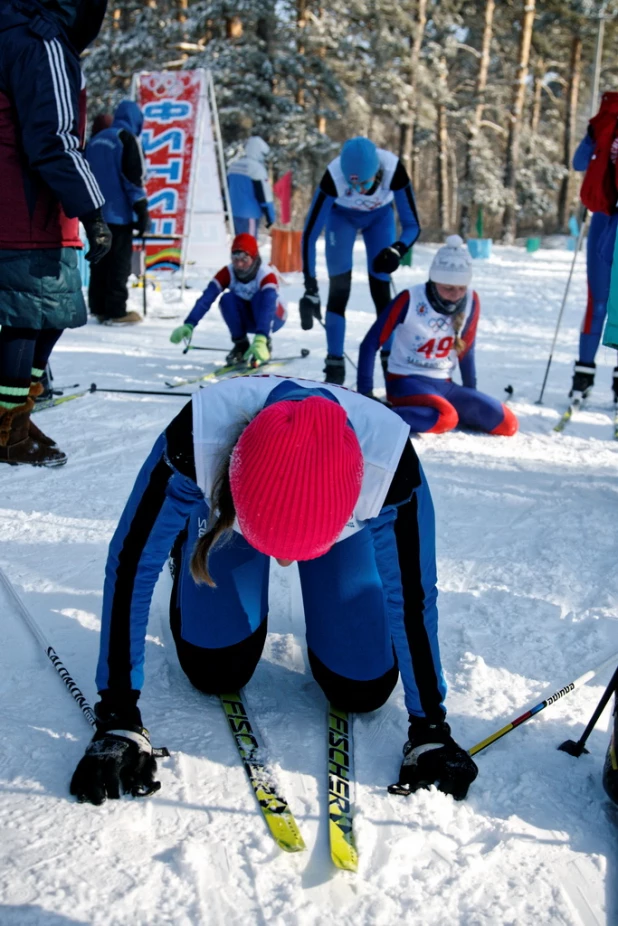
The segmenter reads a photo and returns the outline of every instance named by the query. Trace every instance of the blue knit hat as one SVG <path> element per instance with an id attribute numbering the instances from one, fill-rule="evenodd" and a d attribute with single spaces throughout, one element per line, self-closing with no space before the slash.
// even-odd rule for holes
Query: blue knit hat
<path id="1" fill-rule="evenodd" d="M 380 166 L 378 153 L 375 144 L 367 138 L 359 136 L 345 142 L 341 152 L 340 159 L 341 169 L 347 181 L 360 182 L 368 181 L 376 175 Z"/>

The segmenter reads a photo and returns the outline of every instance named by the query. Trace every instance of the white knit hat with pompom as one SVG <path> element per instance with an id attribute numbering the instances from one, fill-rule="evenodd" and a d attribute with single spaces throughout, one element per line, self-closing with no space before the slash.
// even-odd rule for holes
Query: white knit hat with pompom
<path id="1" fill-rule="evenodd" d="M 452 235 L 446 238 L 446 242 L 437 252 L 432 262 L 429 273 L 429 279 L 434 282 L 448 285 L 469 286 L 472 278 L 472 260 L 467 248 L 459 235 Z"/>

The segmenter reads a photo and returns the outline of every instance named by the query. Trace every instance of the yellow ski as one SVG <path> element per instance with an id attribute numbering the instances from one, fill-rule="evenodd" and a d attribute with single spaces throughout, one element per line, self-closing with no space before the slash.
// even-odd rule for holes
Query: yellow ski
<path id="1" fill-rule="evenodd" d="M 240 756 L 250 781 L 265 820 L 277 845 L 286 852 L 304 851 L 306 847 L 294 817 L 287 802 L 281 795 L 271 773 L 267 768 L 261 755 L 263 751 L 252 727 L 241 695 L 237 692 L 219 696 Z"/>
<path id="2" fill-rule="evenodd" d="M 356 872 L 358 868 L 358 857 L 353 834 L 353 780 L 352 776 L 353 760 L 351 744 L 351 726 L 347 712 L 340 711 L 331 705 L 329 709 L 328 742 L 329 841 L 332 861 L 339 868 Z"/>

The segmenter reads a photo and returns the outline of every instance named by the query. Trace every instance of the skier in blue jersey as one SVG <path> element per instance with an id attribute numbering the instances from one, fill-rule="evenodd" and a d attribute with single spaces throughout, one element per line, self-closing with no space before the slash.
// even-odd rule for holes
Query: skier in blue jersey
<path id="1" fill-rule="evenodd" d="M 428 280 L 398 294 L 372 326 L 361 344 L 356 386 L 360 393 L 373 397 L 373 380 L 376 351 L 386 343 L 392 343 L 386 373 L 387 400 L 414 432 L 444 433 L 459 425 L 497 435 L 512 436 L 518 429 L 517 419 L 509 407 L 476 389 L 475 340 L 480 311 L 480 301 L 477 293 L 471 289 L 472 261 L 460 235 L 449 236 L 432 261 Z M 453 383 L 452 375 L 458 366 L 463 385 Z"/>
<path id="2" fill-rule="evenodd" d="M 390 274 L 396 270 L 402 258 L 420 235 L 420 227 L 412 187 L 405 168 L 397 156 L 386 150 L 377 148 L 368 138 L 358 137 L 345 142 L 340 155 L 330 163 L 314 196 L 304 227 L 302 250 L 305 292 L 300 302 L 301 325 L 305 329 L 312 328 L 314 316 L 321 320 L 319 291 L 316 276 L 316 242 L 324 227 L 326 240 L 326 258 L 329 277 L 329 291 L 325 319 L 327 354 L 324 372 L 326 382 L 342 385 L 345 379 L 344 342 L 345 338 L 345 311 L 350 293 L 354 242 L 358 231 L 362 232 L 366 248 L 370 290 L 378 315 L 390 301 Z M 393 202 L 396 206 L 402 231 L 397 240 Z M 388 356 L 387 344 L 382 354 Z"/>
<path id="3" fill-rule="evenodd" d="M 170 622 L 180 666 L 194 687 L 208 695 L 235 691 L 249 682 L 260 659 L 267 633 L 270 556 L 283 567 L 297 561 L 302 590 L 309 664 L 313 677 L 329 701 L 343 711 L 370 712 L 384 705 L 401 674 L 410 722 L 399 784 L 412 790 L 433 785 L 461 800 L 478 772 L 473 760 L 452 738 L 444 704 L 446 689 L 439 653 L 434 514 L 430 492 L 404 422 L 384 406 L 352 391 L 309 381 L 257 375 L 230 379 L 197 393 L 160 436 L 142 467 L 110 545 L 104 589 L 99 659 L 96 678 L 100 699 L 96 706 L 97 730 L 73 776 L 70 793 L 96 805 L 125 791 L 140 796 L 158 789 L 155 758 L 137 705 L 143 685 L 147 625 L 152 594 L 160 572 L 172 550 L 174 581 L 170 604 Z"/>

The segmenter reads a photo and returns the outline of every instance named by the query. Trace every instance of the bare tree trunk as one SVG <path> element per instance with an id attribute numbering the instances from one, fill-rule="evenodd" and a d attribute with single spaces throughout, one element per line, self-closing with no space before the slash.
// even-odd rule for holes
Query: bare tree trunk
<path id="1" fill-rule="evenodd" d="M 541 114 L 542 102 L 543 79 L 545 74 L 545 63 L 543 58 L 538 58 L 535 64 L 534 71 L 534 83 L 533 100 L 530 124 L 530 129 L 532 134 L 537 134 L 539 127 Z"/>
<path id="2" fill-rule="evenodd" d="M 573 185 L 574 175 L 572 163 L 575 147 L 575 138 L 578 98 L 581 74 L 582 40 L 579 35 L 573 35 L 572 39 L 569 75 L 569 83 L 567 103 L 565 114 L 563 143 L 564 147 L 564 163 L 567 173 L 563 179 L 559 195 L 558 206 L 558 222 L 560 230 L 566 230 L 569 212 L 573 197 Z"/>
<path id="3" fill-rule="evenodd" d="M 458 171 L 457 158 L 455 148 L 451 146 L 449 153 L 450 174 L 451 194 L 451 206 L 449 227 L 454 230 L 457 226 L 459 198 L 459 190 Z"/>
<path id="4" fill-rule="evenodd" d="M 464 184 L 470 184 L 472 180 L 472 165 L 484 112 L 493 28 L 493 20 L 495 8 L 495 0 L 486 0 L 481 54 L 475 89 L 476 106 L 473 118 L 468 130 L 463 181 Z M 475 198 L 473 190 L 469 197 L 471 202 L 462 205 L 460 225 L 461 236 L 467 237 L 471 221 L 471 213 Z"/>
<path id="5" fill-rule="evenodd" d="M 418 0 L 417 15 L 409 52 L 408 83 L 408 108 L 405 120 L 400 123 L 400 157 L 409 175 L 413 178 L 416 172 L 414 162 L 416 158 L 414 143 L 414 127 L 416 123 L 418 71 L 421 48 L 427 20 L 427 0 Z"/>
<path id="6" fill-rule="evenodd" d="M 512 108 L 510 114 L 505 166 L 504 183 L 508 198 L 503 217 L 503 242 L 508 243 L 514 242 L 516 230 L 516 185 L 521 129 L 532 34 L 536 8 L 536 0 L 524 0 L 525 4 L 521 26 L 518 65 L 513 86 Z"/>
<path id="7" fill-rule="evenodd" d="M 448 131 L 446 102 L 447 92 L 446 62 L 443 57 L 440 61 L 441 72 L 440 77 L 441 97 L 437 103 L 437 125 L 436 129 L 437 139 L 438 207 L 440 229 L 443 237 L 448 234 L 450 214 L 449 209 L 449 175 L 448 152 Z"/>
<path id="8" fill-rule="evenodd" d="M 304 32 L 306 25 L 306 15 L 307 7 L 306 0 L 297 0 L 296 5 L 296 23 L 297 45 L 297 53 L 300 58 L 305 54 L 304 36 Z M 305 102 L 305 89 L 304 80 L 301 76 L 298 80 L 296 95 L 296 104 L 304 108 Z"/>

